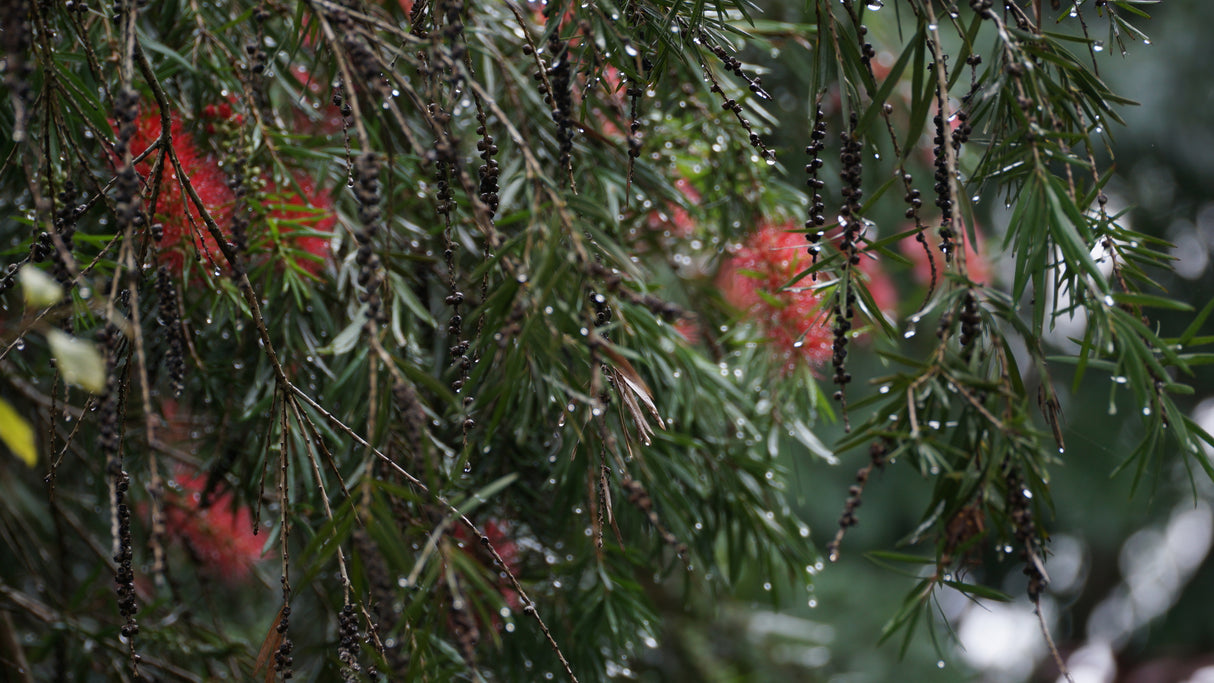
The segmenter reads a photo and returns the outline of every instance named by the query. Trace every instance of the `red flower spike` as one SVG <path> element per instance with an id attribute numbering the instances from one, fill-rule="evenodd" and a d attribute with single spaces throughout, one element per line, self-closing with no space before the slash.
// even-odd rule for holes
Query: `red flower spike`
<path id="1" fill-rule="evenodd" d="M 509 528 L 508 522 L 489 520 L 483 524 L 483 534 L 497 552 L 508 571 L 516 576 L 519 568 L 519 550 L 517 544 L 508 536 Z M 465 526 L 459 525 L 454 527 L 453 536 L 465 544 L 465 552 L 475 557 L 487 559 L 489 553 L 476 550 L 482 545 L 478 540 L 473 542 Z M 506 604 L 513 610 L 520 610 L 523 606 L 520 597 L 508 579 L 503 576 L 497 582 L 497 588 Z M 500 621 L 495 615 L 494 626 L 500 629 Z"/>
<path id="2" fill-rule="evenodd" d="M 153 222 L 159 222 L 163 227 L 163 236 L 160 242 L 160 261 L 179 275 L 183 270 L 185 255 L 198 249 L 217 264 L 224 262 L 216 241 L 207 228 L 193 201 L 187 194 L 172 163 L 166 158 Z M 173 118 L 170 129 L 173 149 L 191 185 L 212 218 L 220 228 L 226 230 L 231 222 L 234 198 L 216 161 L 202 152 L 177 118 Z M 161 136 L 160 114 L 147 108 L 144 115 L 136 121 L 136 131 L 130 143 L 132 155 L 137 157 L 151 147 Z M 135 166 L 146 184 L 151 181 L 150 175 L 156 156 L 155 151 Z"/>
<path id="3" fill-rule="evenodd" d="M 694 231 L 694 224 L 688 211 L 678 204 L 670 204 L 666 215 L 658 211 L 653 211 L 648 215 L 647 222 L 649 229 L 653 231 L 668 231 L 672 237 L 688 239 Z M 679 178 L 675 183 L 675 187 L 684 195 L 690 204 L 698 204 L 700 200 L 700 195 L 691 182 L 684 178 Z"/>
<path id="4" fill-rule="evenodd" d="M 232 584 L 247 578 L 254 563 L 261 559 L 263 542 L 253 532 L 253 520 L 248 508 L 236 505 L 230 492 L 212 494 L 207 507 L 201 507 L 201 498 L 208 477 L 180 473 L 173 480 L 180 492 L 171 492 L 165 497 L 164 510 L 165 526 L 169 536 L 180 540 L 200 562 L 203 570 Z"/>
<path id="5" fill-rule="evenodd" d="M 748 312 L 753 320 L 758 323 L 784 361 L 784 370 L 790 373 L 801 361 L 816 367 L 825 364 L 831 356 L 832 334 L 827 320 L 820 309 L 821 300 L 803 280 L 787 290 L 780 290 L 797 274 L 811 264 L 804 235 L 787 231 L 795 225 L 788 224 L 783 226 L 762 225 L 750 238 L 722 267 L 718 277 L 718 283 L 727 302 L 739 309 Z"/>
<path id="6" fill-rule="evenodd" d="M 986 241 L 980 226 L 975 225 L 974 232 L 977 244 L 968 238 L 965 225 L 960 225 L 958 232 L 965 235 L 965 249 L 966 271 L 969 279 L 978 284 L 993 284 L 994 274 L 991 261 L 987 258 Z M 931 265 L 922 245 L 911 235 L 900 241 L 900 250 L 913 262 L 913 275 L 916 281 L 925 286 L 931 283 Z M 940 241 L 937 232 L 929 227 L 924 231 L 934 260 L 937 273 L 937 280 L 943 277 L 944 258 L 939 248 Z M 902 227 L 903 231 L 913 229 L 913 224 Z"/>
<path id="7" fill-rule="evenodd" d="M 283 242 L 294 249 L 318 257 L 319 260 L 303 257 L 296 259 L 294 263 L 313 276 L 319 275 L 330 252 L 329 237 L 307 234 L 295 235 L 300 231 L 332 233 L 337 222 L 331 197 L 326 193 L 319 192 L 310 178 L 299 174 L 295 179 L 301 194 L 292 186 L 285 190 L 286 197 L 269 212 L 270 219 L 279 221 L 279 235 Z"/>
<path id="8" fill-rule="evenodd" d="M 896 286 L 888 274 L 874 255 L 862 254 L 858 268 L 865 278 L 867 288 L 880 312 L 889 316 L 896 314 L 899 298 Z"/>

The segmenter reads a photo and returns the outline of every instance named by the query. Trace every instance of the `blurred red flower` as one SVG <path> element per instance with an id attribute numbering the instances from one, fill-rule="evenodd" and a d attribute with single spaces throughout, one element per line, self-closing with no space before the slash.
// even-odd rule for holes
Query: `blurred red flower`
<path id="1" fill-rule="evenodd" d="M 796 275 L 812 265 L 805 236 L 793 222 L 781 226 L 763 225 L 722 265 L 717 281 L 724 297 L 729 304 L 748 313 L 764 332 L 784 361 L 784 371 L 792 371 L 800 361 L 816 367 L 826 364 L 832 356 L 833 331 L 831 321 L 820 296 L 811 289 L 813 280 L 806 278 L 783 290 Z M 857 269 L 880 312 L 888 316 L 895 313 L 899 299 L 897 289 L 876 258 L 863 253 Z"/>
<path id="2" fill-rule="evenodd" d="M 671 203 L 665 212 L 654 210 L 647 216 L 647 225 L 651 231 L 668 231 L 672 237 L 687 238 L 691 236 L 695 226 L 688 211 L 677 203 Z M 685 178 L 679 178 L 673 185 L 683 194 L 689 204 L 698 204 L 701 196 L 692 183 Z"/>
<path id="3" fill-rule="evenodd" d="M 207 228 L 193 200 L 188 196 L 173 164 L 166 157 L 159 194 L 151 221 L 163 225 L 163 236 L 160 242 L 160 260 L 178 274 L 183 270 L 185 254 L 200 253 L 220 266 L 224 261 L 215 240 Z M 189 182 L 215 223 L 224 231 L 230 226 L 234 197 L 217 162 L 198 147 L 190 133 L 186 132 L 179 118 L 173 116 L 170 128 L 172 147 Z M 145 112 L 136 122 L 136 131 L 130 143 L 131 154 L 137 157 L 151 147 L 160 137 L 162 128 L 159 112 L 145 106 Z M 157 152 L 153 152 L 135 166 L 145 183 L 149 182 Z"/>
<path id="4" fill-rule="evenodd" d="M 310 177 L 298 173 L 294 179 L 299 191 L 293 185 L 283 189 L 281 201 L 271 204 L 268 216 L 276 228 L 278 236 L 287 246 L 317 258 L 299 257 L 293 262 L 311 275 L 318 275 L 330 253 L 330 236 L 336 224 L 336 216 L 330 194 L 318 191 Z M 301 234 L 305 232 L 326 234 Z M 277 194 L 272 187 L 269 192 Z"/>
<path id="5" fill-rule="evenodd" d="M 231 583 L 239 582 L 247 577 L 253 564 L 261 558 L 263 541 L 253 533 L 253 520 L 248 508 L 236 504 L 230 492 L 213 493 L 206 502 L 201 499 L 208 478 L 204 475 L 194 476 L 183 472 L 174 477 L 173 486 L 165 497 L 164 518 L 168 535 L 181 541 L 206 572 Z"/>
<path id="6" fill-rule="evenodd" d="M 509 522 L 490 519 L 484 523 L 482 528 L 484 536 L 497 552 L 508 571 L 517 576 L 519 568 L 519 551 L 517 543 L 509 536 Z M 473 541 L 466 527 L 457 524 L 451 534 L 464 544 L 463 551 L 491 567 L 493 563 L 490 555 L 479 541 Z M 507 606 L 516 611 L 523 608 L 521 598 L 511 582 L 504 575 L 500 575 L 496 583 L 497 589 Z M 500 618 L 494 613 L 491 620 L 494 628 L 500 630 L 502 626 Z"/>
<path id="7" fill-rule="evenodd" d="M 991 262 L 987 256 L 986 239 L 980 226 L 975 225 L 974 232 L 977 244 L 967 238 L 965 240 L 965 258 L 968 277 L 977 284 L 993 284 L 994 274 Z M 900 245 L 901 251 L 913 262 L 913 275 L 916 281 L 925 286 L 931 283 L 932 265 L 924 248 L 914 237 L 908 237 L 901 240 Z M 937 285 L 943 276 L 945 263 L 944 256 L 939 247 L 940 240 L 936 230 L 928 228 L 925 233 L 937 274 Z M 907 225 L 902 228 L 903 232 L 912 229 L 914 225 Z M 965 232 L 965 226 L 961 226 L 960 232 Z"/>
<path id="8" fill-rule="evenodd" d="M 760 326 L 784 361 L 785 370 L 791 370 L 800 361 L 819 367 L 831 358 L 832 332 L 820 309 L 821 299 L 810 289 L 811 281 L 804 280 L 787 289 L 781 289 L 798 273 L 811 265 L 804 234 L 787 231 L 797 226 L 790 223 L 782 226 L 763 225 L 724 262 L 718 275 L 717 283 L 726 301 L 737 309 L 748 312 L 750 318 Z"/>

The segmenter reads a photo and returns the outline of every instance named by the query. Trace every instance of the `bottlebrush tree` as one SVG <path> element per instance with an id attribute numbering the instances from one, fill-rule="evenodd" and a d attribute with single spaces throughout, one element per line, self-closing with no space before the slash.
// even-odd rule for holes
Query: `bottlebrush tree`
<path id="1" fill-rule="evenodd" d="M 1125 103 L 1097 77 L 1095 51 L 1136 37 L 1134 2 L 897 2 L 810 0 L 798 22 L 770 21 L 749 1 L 508 2 L 22 2 L 5 3 L 0 242 L 9 265 L 0 284 L 0 432 L 15 458 L 1 458 L 0 662 L 30 678 L 60 679 L 598 680 L 657 667 L 670 605 L 725 604 L 742 585 L 807 588 L 822 562 L 839 556 L 869 477 L 936 479 L 915 537 L 924 569 L 889 628 L 912 633 L 941 589 L 998 597 L 981 582 L 985 548 L 1011 546 L 1036 601 L 1047 579 L 1050 469 L 1065 459 L 1054 374 L 1072 362 L 1076 384 L 1111 373 L 1140 404 L 1145 436 L 1126 461 L 1138 473 L 1164 452 L 1214 474 L 1201 444 L 1212 439 L 1176 406 L 1205 311 L 1187 330 L 1159 329 L 1152 309 L 1183 307 L 1154 288 L 1149 269 L 1167 266 L 1157 241 L 1128 229 L 1107 205 L 1105 140 Z M 837 529 L 809 529 L 795 510 L 787 472 L 799 461 L 862 460 L 851 491 L 803 494 L 847 496 Z M 1068 352 L 1046 351 L 1054 318 L 1079 313 L 1088 321 Z M 778 48 L 804 66 L 784 79 L 761 79 Z M 777 99 L 806 102 L 795 118 L 774 116 Z M 823 424 L 846 425 L 846 435 L 828 446 L 818 435 Z"/>

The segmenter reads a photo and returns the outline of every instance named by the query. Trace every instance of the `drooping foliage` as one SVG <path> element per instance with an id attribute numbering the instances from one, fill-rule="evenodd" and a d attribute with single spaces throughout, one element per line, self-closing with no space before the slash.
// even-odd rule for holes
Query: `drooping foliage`
<path id="1" fill-rule="evenodd" d="M 886 635 L 931 621 L 931 598 L 946 586 L 992 599 L 999 593 L 970 579 L 989 547 L 1012 548 L 1005 561 L 1023 563 L 1035 601 L 1047 579 L 1049 469 L 1066 457 L 1054 376 L 1068 362 L 1076 384 L 1107 373 L 1140 404 L 1145 436 L 1123 463 L 1138 478 L 1165 451 L 1214 474 L 1201 446 L 1212 439 L 1175 406 L 1208 308 L 1185 330 L 1159 330 L 1151 309 L 1180 307 L 1152 284 L 1162 244 L 1125 227 L 1106 202 L 1107 142 L 1126 102 L 1100 80 L 1095 53 L 1137 38 L 1137 3 L 1095 0 L 1058 10 L 1037 2 L 807 2 L 800 21 L 776 22 L 747 1 L 493 2 L 71 2 L 9 2 L 3 14 L 5 94 L 0 239 L 9 266 L 0 285 L 0 425 L 16 458 L 0 461 L 3 630 L 35 633 L 3 656 L 39 676 L 187 679 L 311 676 L 316 680 L 603 679 L 654 665 L 669 604 L 726 601 L 743 585 L 800 589 L 842 551 L 871 476 L 936 478 L 912 542 L 925 550 L 879 557 L 925 567 Z M 793 464 L 855 458 L 864 460 L 835 530 L 810 530 L 795 514 L 785 475 Z M 1065 352 L 1047 351 L 1058 319 L 1085 321 Z M 839 443 L 823 443 L 818 425 L 837 420 L 850 430 Z"/>

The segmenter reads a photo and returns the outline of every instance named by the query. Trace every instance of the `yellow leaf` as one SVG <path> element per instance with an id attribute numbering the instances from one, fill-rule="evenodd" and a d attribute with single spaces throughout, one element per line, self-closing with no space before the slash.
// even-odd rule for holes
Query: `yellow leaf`
<path id="1" fill-rule="evenodd" d="M 34 309 L 57 304 L 63 299 L 64 293 L 63 287 L 56 281 L 39 268 L 26 264 L 18 272 L 18 276 L 22 284 L 24 297 L 28 305 Z"/>
<path id="2" fill-rule="evenodd" d="M 58 367 L 65 381 L 77 385 L 94 394 L 100 394 L 105 390 L 106 380 L 106 365 L 104 359 L 94 344 L 74 337 L 57 329 L 53 328 L 47 331 L 47 338 Z"/>
<path id="3" fill-rule="evenodd" d="M 0 438 L 11 451 L 29 467 L 35 466 L 37 459 L 37 455 L 33 430 L 27 421 L 17 413 L 15 409 L 6 401 L 0 398 Z"/>

